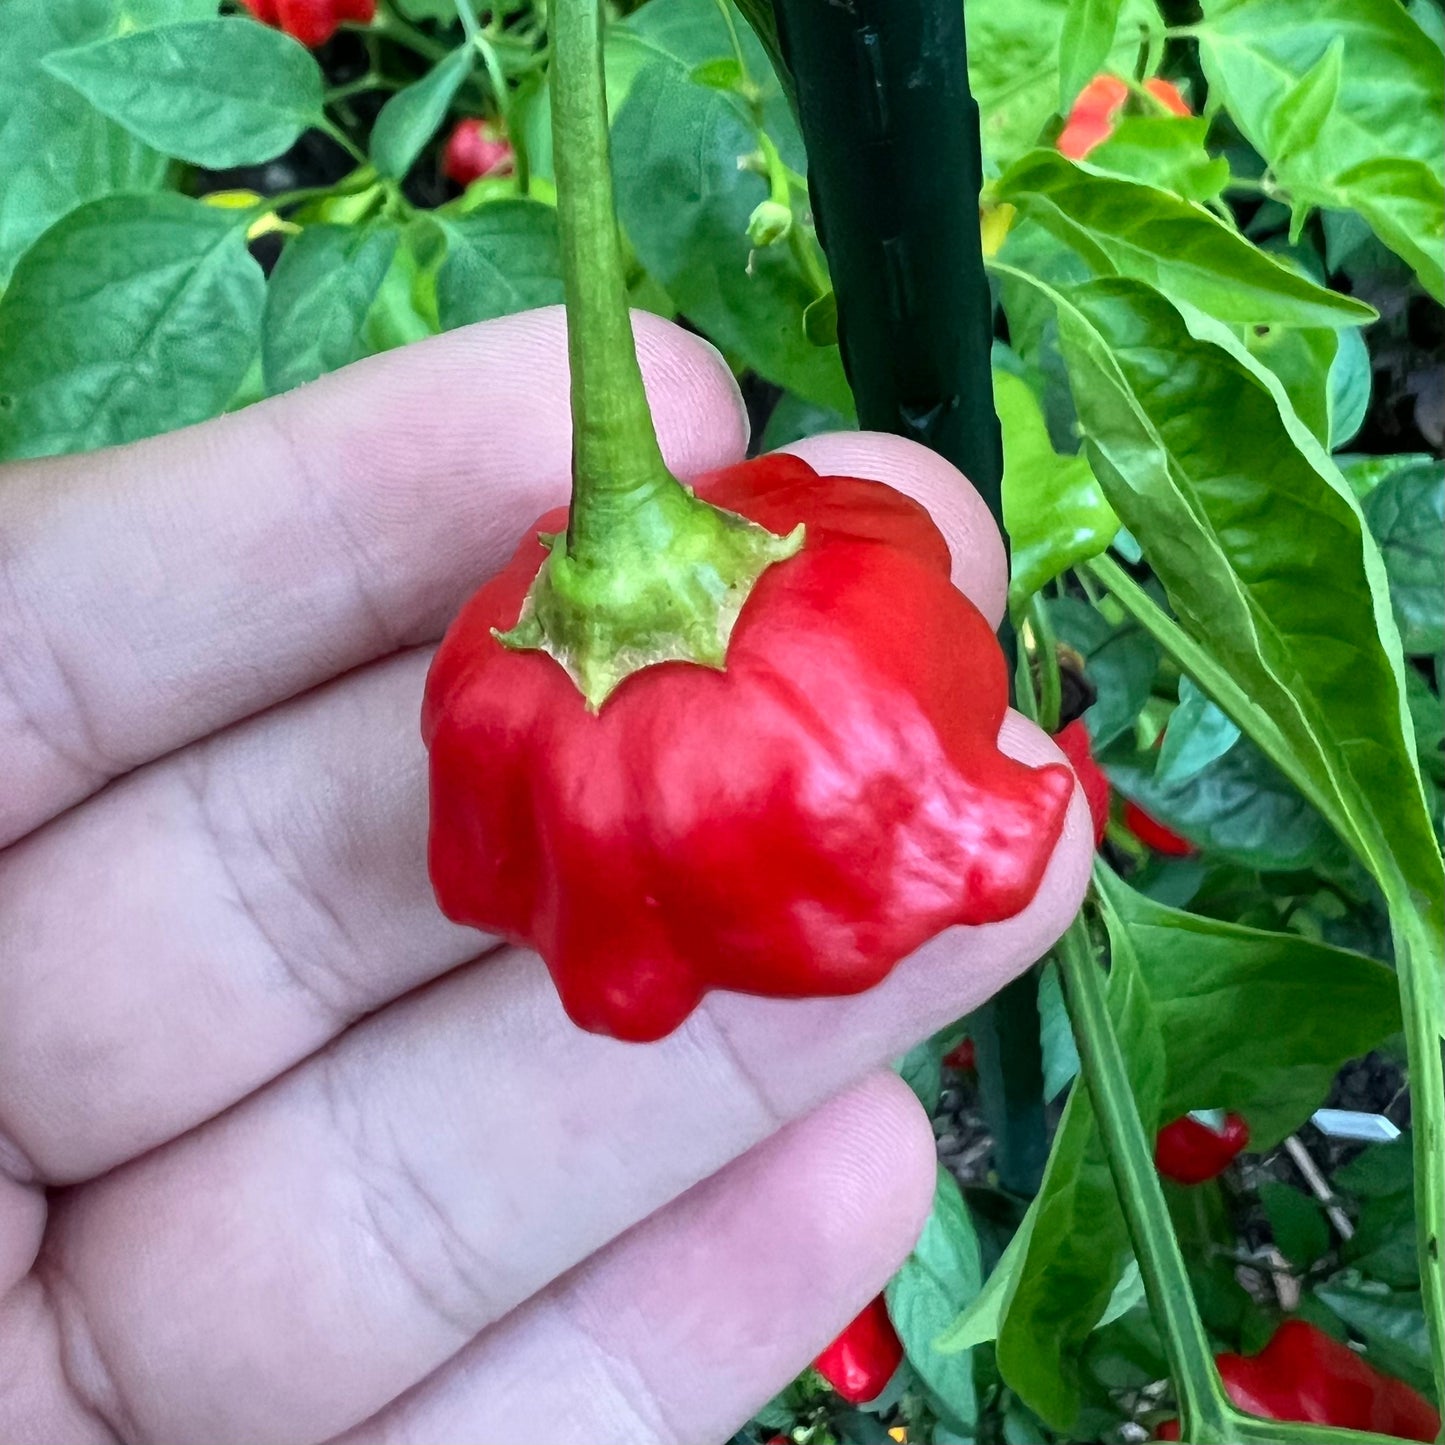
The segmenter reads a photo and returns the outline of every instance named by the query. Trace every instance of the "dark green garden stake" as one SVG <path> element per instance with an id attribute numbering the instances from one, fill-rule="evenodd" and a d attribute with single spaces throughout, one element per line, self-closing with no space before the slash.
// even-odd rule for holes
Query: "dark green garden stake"
<path id="1" fill-rule="evenodd" d="M 836 291 L 842 356 L 862 427 L 912 437 L 963 470 L 1001 522 L 1002 450 L 989 372 L 994 315 L 983 264 L 977 200 L 981 184 L 979 113 L 968 86 L 963 5 L 957 0 L 854 0 L 847 6 L 823 0 L 773 0 L 743 0 L 742 9 L 770 51 L 787 63 L 807 150 L 813 211 Z M 973 1020 L 985 1112 L 995 1138 L 999 1182 L 1020 1195 L 1037 1192 L 1047 1154 L 1036 976 L 1031 972 L 1002 990 Z M 1012 661 L 1013 639 L 1006 626 L 1001 640 Z"/>

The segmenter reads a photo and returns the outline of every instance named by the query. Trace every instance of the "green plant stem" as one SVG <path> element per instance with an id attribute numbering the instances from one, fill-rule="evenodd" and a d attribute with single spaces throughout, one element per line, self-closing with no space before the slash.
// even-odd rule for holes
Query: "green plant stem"
<path id="1" fill-rule="evenodd" d="M 560 249 L 567 306 L 568 352 L 572 378 L 573 500 L 568 537 L 568 553 L 580 563 L 600 560 L 610 519 L 618 507 L 631 506 L 638 494 L 678 486 L 665 467 L 648 406 L 630 323 L 623 254 L 614 210 L 602 58 L 602 21 L 599 0 L 557 0 L 552 9 L 552 103 Z"/>
<path id="2" fill-rule="evenodd" d="M 451 51 L 447 46 L 427 35 L 400 17 L 392 10 L 388 9 L 372 28 L 426 59 L 435 62 L 445 59 Z"/>
<path id="3" fill-rule="evenodd" d="M 907 436 L 937 452 L 964 472 L 1001 524 L 1002 448 L 992 393 L 993 302 L 983 269 L 978 204 L 982 175 L 977 106 L 969 89 L 963 6 L 930 0 L 851 0 L 847 5 L 808 0 L 743 0 L 740 8 L 779 67 L 785 88 L 790 78 L 807 150 L 814 222 L 837 296 L 840 346 L 861 427 Z M 995 1141 L 995 1162 L 1001 1183 L 1020 1195 L 1036 1192 L 1047 1154 L 1036 984 L 1031 975 L 1009 984 L 977 1015 L 980 1089 Z M 1006 620 L 999 639 L 1012 667 L 1015 642 Z"/>
<path id="4" fill-rule="evenodd" d="M 1066 1005 L 1080 1060 L 1080 1073 L 1089 1094 L 1152 1315 L 1163 1340 L 1180 1407 L 1182 1440 L 1197 1445 L 1390 1445 L 1392 1437 L 1319 1425 L 1265 1420 L 1240 1411 L 1228 1400 L 1217 1372 L 1144 1129 L 1132 1093 L 1122 1049 L 1109 1014 L 1102 973 L 1095 960 L 1083 915 L 1075 919 L 1056 948 Z M 1107 919 L 1111 909 L 1104 889 L 1096 886 L 1095 895 Z"/>
<path id="5" fill-rule="evenodd" d="M 1036 592 L 1029 602 L 1029 619 L 1035 642 L 1035 653 L 1038 661 L 1039 679 L 1038 724 L 1050 736 L 1059 729 L 1062 692 L 1056 637 L 1043 597 Z"/>
<path id="6" fill-rule="evenodd" d="M 756 95 L 757 89 L 749 71 L 729 0 L 715 0 L 715 4 L 727 29 L 733 54 L 739 68 L 739 76 L 742 85 L 750 95 Z"/>
<path id="7" fill-rule="evenodd" d="M 343 101 L 354 95 L 377 89 L 399 89 L 398 83 L 373 72 L 369 73 L 351 81 L 337 86 L 327 91 L 324 97 L 324 104 L 331 105 Z"/>
<path id="8" fill-rule="evenodd" d="M 1101 555 L 1082 565 L 1164 649 L 1321 812 L 1379 882 L 1389 907 L 1406 1042 L 1413 1117 L 1412 1138 L 1415 1172 L 1415 1218 L 1424 1310 L 1431 1339 L 1433 1376 L 1440 1396 L 1445 1399 L 1445 1084 L 1436 991 L 1442 967 L 1438 920 L 1426 918 L 1406 883 L 1397 874 L 1388 849 L 1359 834 L 1334 797 L 1322 795 L 1272 721 L 1207 653 L 1111 558 Z"/>
<path id="9" fill-rule="evenodd" d="M 1152 1314 L 1164 1342 L 1180 1405 L 1183 1440 L 1221 1445 L 1233 1439 L 1228 1421 L 1231 1411 L 1218 1377 L 1154 1163 L 1151 1143 L 1145 1134 L 1130 1087 L 1124 1057 L 1108 1011 L 1102 974 L 1095 960 L 1082 914 L 1071 924 L 1056 949 L 1067 1008 L 1080 1059 L 1080 1071 L 1089 1092 Z M 1109 907 L 1101 891 L 1101 907 Z"/>
<path id="10" fill-rule="evenodd" d="M 350 157 L 361 164 L 367 164 L 367 156 L 338 125 L 326 118 L 318 127 L 338 145 L 347 152 Z"/>

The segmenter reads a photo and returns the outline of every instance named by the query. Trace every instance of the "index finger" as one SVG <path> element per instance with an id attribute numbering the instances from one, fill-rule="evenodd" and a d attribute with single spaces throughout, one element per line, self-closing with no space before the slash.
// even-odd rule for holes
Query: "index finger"
<path id="1" fill-rule="evenodd" d="M 0 474 L 0 747 L 7 776 L 0 797 L 1 847 L 125 771 L 378 656 L 438 636 L 461 599 L 510 554 L 526 526 L 567 494 L 571 433 L 563 310 L 557 307 L 483 323 L 357 364 L 294 392 L 192 429 L 103 453 L 16 465 Z M 744 454 L 748 429 L 737 387 L 722 358 L 705 342 L 654 316 L 637 312 L 633 326 L 664 453 L 673 469 L 685 477 L 733 463 Z"/>

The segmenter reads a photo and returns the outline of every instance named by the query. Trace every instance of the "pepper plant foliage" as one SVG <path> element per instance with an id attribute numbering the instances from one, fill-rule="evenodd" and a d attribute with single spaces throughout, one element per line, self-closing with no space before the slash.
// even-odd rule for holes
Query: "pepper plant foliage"
<path id="1" fill-rule="evenodd" d="M 1004 509 L 1015 561 L 1011 608 L 1025 645 L 1020 702 L 1060 726 L 1059 657 L 1087 679 L 1084 719 L 1112 787 L 1193 845 L 1188 857 L 1155 854 L 1113 817 L 1077 946 L 1111 962 L 1107 1007 L 1146 1134 L 1191 1110 L 1233 1110 L 1250 1122 L 1252 1164 L 1167 1199 L 1211 1345 L 1249 1353 L 1291 1312 L 1359 1345 L 1376 1367 L 1438 1398 L 1442 1344 L 1441 830 L 1445 605 L 1438 385 L 1418 338 L 1441 335 L 1443 18 L 1432 0 L 968 0 L 967 25 L 987 178 L 980 212 L 996 301 L 995 394 L 1005 445 Z M 198 421 L 437 331 L 560 300 L 544 17 L 527 1 L 388 0 L 317 53 L 217 0 L 0 0 L 0 460 L 96 449 Z M 1031 1203 L 1002 1195 L 977 1171 L 941 1169 L 934 1216 L 886 1296 L 908 1363 L 873 1407 L 846 1410 L 810 1376 L 768 1407 L 741 1438 L 879 1441 L 890 1425 L 917 1441 L 1110 1439 L 1173 1414 L 1167 1333 L 1143 1298 L 1138 1250 L 1092 1090 L 1069 1085 L 1078 1063 L 1053 965 L 1039 974 L 1046 1095 L 1062 1105 L 1041 1190 Z M 722 349 L 767 417 L 764 447 L 851 421 L 827 270 L 808 210 L 807 160 L 785 87 L 751 29 L 721 0 L 650 0 L 612 14 L 606 53 L 616 185 L 635 305 L 684 318 Z M 1413 1091 L 1413 1139 L 1371 1147 L 1331 1178 L 1340 1211 L 1328 1216 L 1275 1146 L 1300 1132 L 1345 1063 L 1370 1053 Z M 506 130 L 516 162 L 460 192 L 439 182 L 439 151 L 456 121 L 480 115 Z M 1079 92 L 1101 71 L 1133 85 L 1107 139 L 1076 161 L 1053 145 Z M 968 1024 L 962 1020 L 906 1059 L 904 1072 L 948 1130 L 960 1080 L 941 1093 L 940 1059 Z M 1195 114 L 1171 114 L 1141 84 L 1164 75 Z"/>

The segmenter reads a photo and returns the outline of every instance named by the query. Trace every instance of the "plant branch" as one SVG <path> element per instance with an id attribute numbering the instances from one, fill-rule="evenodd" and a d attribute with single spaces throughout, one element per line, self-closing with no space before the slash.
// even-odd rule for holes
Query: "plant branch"
<path id="1" fill-rule="evenodd" d="M 1162 1336 L 1180 1404 L 1183 1439 L 1205 1445 L 1224 1445 L 1238 1438 L 1229 1425 L 1230 1408 L 1222 1390 L 1153 1159 L 1153 1151 L 1137 1111 L 1123 1053 L 1108 1010 L 1102 973 L 1094 958 L 1086 924 L 1080 914 L 1065 933 L 1056 950 L 1068 1013 L 1080 1060 L 1081 1074 L 1087 1087 L 1152 1314 Z M 1105 891 L 1095 887 L 1106 918 L 1112 913 Z"/>

